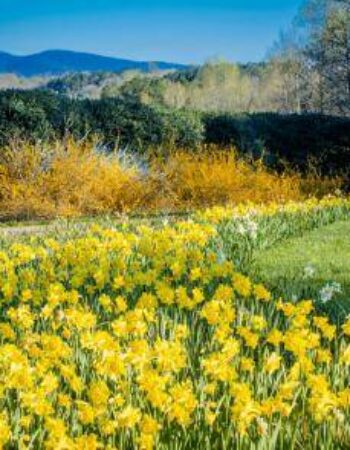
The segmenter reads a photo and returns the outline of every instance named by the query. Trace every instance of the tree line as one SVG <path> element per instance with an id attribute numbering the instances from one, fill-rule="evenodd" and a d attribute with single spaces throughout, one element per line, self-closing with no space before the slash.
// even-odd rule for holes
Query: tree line
<path id="1" fill-rule="evenodd" d="M 136 71 L 127 71 L 123 73 L 73 73 L 54 79 L 50 77 L 45 78 L 21 79 L 12 75 L 4 75 L 0 77 L 0 90 L 12 87 L 22 89 L 30 89 L 34 87 L 66 95 L 73 98 L 101 99 L 118 97 L 135 97 L 144 104 L 165 106 L 176 109 L 188 109 L 205 112 L 236 113 L 244 112 L 315 113 L 342 116 L 350 116 L 350 0 L 304 0 L 299 12 L 289 30 L 283 32 L 264 62 L 252 64 L 233 64 L 223 61 L 210 61 L 202 66 L 176 71 L 143 74 Z"/>
<path id="2" fill-rule="evenodd" d="M 31 142 L 61 140 L 70 137 L 77 139 L 88 139 L 96 136 L 101 144 L 110 149 L 117 147 L 134 152 L 146 152 L 152 148 L 165 154 L 175 149 L 181 148 L 199 152 L 203 145 L 214 144 L 221 147 L 235 146 L 241 153 L 253 158 L 264 158 L 265 162 L 278 169 L 284 160 L 300 168 L 305 168 L 311 159 L 325 172 L 336 172 L 350 164 L 350 118 L 328 116 L 320 114 L 303 114 L 249 113 L 235 114 L 211 112 L 201 112 L 146 104 L 135 97 L 129 96 L 92 100 L 80 100 L 39 90 L 31 91 L 8 91 L 0 93 L 0 147 L 15 145 L 18 140 Z"/>
<path id="3" fill-rule="evenodd" d="M 27 89 L 34 86 L 73 98 L 97 99 L 120 98 L 134 99 L 146 105 L 207 112 L 225 113 L 258 112 L 296 113 L 315 113 L 340 116 L 350 116 L 350 0 L 305 0 L 289 30 L 283 32 L 264 62 L 251 64 L 234 64 L 223 61 L 210 61 L 202 66 L 176 71 L 142 74 L 135 71 L 128 71 L 121 74 L 95 73 L 68 74 L 57 79 L 13 80 L 7 76 L 0 83 L 5 88 L 12 85 L 17 88 Z"/>

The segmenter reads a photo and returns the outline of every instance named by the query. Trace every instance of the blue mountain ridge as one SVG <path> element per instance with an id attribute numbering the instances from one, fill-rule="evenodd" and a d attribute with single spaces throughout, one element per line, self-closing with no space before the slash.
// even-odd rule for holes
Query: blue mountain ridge
<path id="1" fill-rule="evenodd" d="M 26 77 L 40 75 L 59 75 L 71 72 L 121 72 L 127 70 L 138 70 L 144 72 L 148 72 L 154 70 L 177 70 L 186 69 L 188 66 L 180 64 L 157 61 L 136 61 L 87 53 L 64 50 L 50 50 L 26 56 L 17 56 L 4 52 L 0 52 L 0 73 L 13 73 L 17 75 Z"/>

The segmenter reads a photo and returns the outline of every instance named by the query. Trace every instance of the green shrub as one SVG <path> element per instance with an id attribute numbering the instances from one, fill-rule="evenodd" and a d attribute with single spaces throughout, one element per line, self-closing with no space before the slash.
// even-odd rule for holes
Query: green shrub
<path id="1" fill-rule="evenodd" d="M 338 172 L 348 167 L 350 163 L 350 119 L 315 114 L 295 115 L 286 115 L 271 113 L 255 113 L 257 114 L 233 115 L 204 115 L 206 133 L 205 139 L 209 143 L 237 146 L 241 151 L 259 157 L 264 153 L 268 163 L 275 166 L 281 165 L 281 161 L 286 161 L 302 169 L 307 168 L 310 162 L 315 162 L 323 172 L 328 173 Z"/>

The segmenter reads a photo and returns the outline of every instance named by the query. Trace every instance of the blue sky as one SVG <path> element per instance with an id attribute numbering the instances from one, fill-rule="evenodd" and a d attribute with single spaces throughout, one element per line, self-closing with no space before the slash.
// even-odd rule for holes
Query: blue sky
<path id="1" fill-rule="evenodd" d="M 302 0 L 122 0 L 0 0 L 0 50 L 7 51 L 17 54 L 27 54 L 47 49 L 68 49 L 141 60 L 162 60 L 189 63 L 201 63 L 210 58 L 221 57 L 231 61 L 257 61 L 262 59 L 281 31 L 288 27 Z"/>

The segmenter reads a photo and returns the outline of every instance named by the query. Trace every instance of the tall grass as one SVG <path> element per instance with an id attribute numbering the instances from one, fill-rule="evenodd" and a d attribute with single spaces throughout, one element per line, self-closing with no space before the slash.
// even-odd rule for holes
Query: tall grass
<path id="1" fill-rule="evenodd" d="M 188 210 L 215 205 L 235 204 L 244 202 L 265 203 L 274 201 L 283 202 L 293 200 L 302 200 L 310 196 L 332 193 L 341 187 L 342 182 L 341 178 L 325 179 L 313 174 L 303 178 L 299 173 L 278 174 L 269 170 L 260 163 L 252 163 L 239 159 L 235 151 L 205 150 L 192 153 L 180 150 L 170 154 L 167 158 L 151 157 L 144 161 L 142 166 L 134 157 L 126 161 L 120 152 L 107 153 L 97 150 L 94 144 L 69 141 L 67 144 L 59 143 L 48 148 L 42 145 L 34 146 L 27 144 L 22 144 L 10 149 L 4 149 L 0 154 L 0 219 L 28 219 L 111 214 L 130 212 L 167 210 L 168 211 Z"/>

